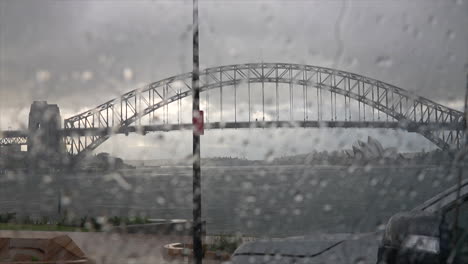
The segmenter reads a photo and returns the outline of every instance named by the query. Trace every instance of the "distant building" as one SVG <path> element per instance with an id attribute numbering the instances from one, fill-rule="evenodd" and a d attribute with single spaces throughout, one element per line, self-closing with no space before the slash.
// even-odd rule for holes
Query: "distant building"
<path id="1" fill-rule="evenodd" d="M 367 142 L 362 142 L 364 141 L 359 140 L 354 143 L 352 147 L 352 152 L 348 151 L 347 152 L 348 155 L 361 158 L 367 160 L 387 158 L 392 159 L 396 159 L 400 157 L 400 156 L 395 148 L 388 148 L 384 149 L 381 143 L 377 140 L 369 136 Z"/>

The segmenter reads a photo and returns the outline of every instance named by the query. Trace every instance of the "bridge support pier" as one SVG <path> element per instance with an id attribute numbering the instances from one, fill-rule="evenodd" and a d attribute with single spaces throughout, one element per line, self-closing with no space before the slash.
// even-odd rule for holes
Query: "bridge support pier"
<path id="1" fill-rule="evenodd" d="M 58 167 L 62 164 L 63 155 L 65 154 L 65 146 L 60 132 L 62 119 L 61 119 L 59 107 L 55 104 L 49 104 L 45 101 L 34 101 L 30 108 L 28 130 L 27 150 L 28 154 L 28 166 L 30 170 L 40 170 Z"/>

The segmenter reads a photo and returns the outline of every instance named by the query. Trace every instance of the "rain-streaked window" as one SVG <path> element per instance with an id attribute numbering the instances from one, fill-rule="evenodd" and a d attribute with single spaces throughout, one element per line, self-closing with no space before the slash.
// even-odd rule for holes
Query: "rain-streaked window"
<path id="1" fill-rule="evenodd" d="M 0 0 L 0 263 L 197 263 L 198 252 L 203 256 L 203 263 L 424 263 L 468 263 L 468 198 L 466 112 L 468 85 L 468 1 L 464 0 L 367 1 L 363 0 L 308 1 L 268 1 L 200 0 L 186 1 L 53 0 L 19 1 Z"/>

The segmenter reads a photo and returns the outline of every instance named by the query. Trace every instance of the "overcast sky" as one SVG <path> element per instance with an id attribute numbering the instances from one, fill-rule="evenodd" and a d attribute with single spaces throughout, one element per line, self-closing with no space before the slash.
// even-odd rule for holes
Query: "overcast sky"
<path id="1" fill-rule="evenodd" d="M 465 75 L 468 70 L 468 2 L 461 0 L 410 0 L 290 1 L 206 1 L 200 0 L 200 26 L 201 68 L 239 63 L 256 62 L 289 62 L 331 67 L 357 73 L 390 83 L 453 108 L 461 109 L 464 93 Z M 43 100 L 58 104 L 64 118 L 93 107 L 141 85 L 191 70 L 191 1 L 109 1 L 56 0 L 18 1 L 0 0 L 0 129 L 18 129 L 26 124 L 29 106 L 33 100 Z M 349 147 L 353 140 L 371 135 L 380 138 L 386 146 L 399 146 L 403 150 L 429 149 L 433 146 L 420 136 L 392 131 L 323 130 L 298 130 L 212 131 L 203 136 L 203 154 L 210 156 L 241 156 L 249 158 L 261 158 L 272 153 L 276 156 L 308 152 L 317 149 Z M 108 151 L 128 159 L 149 158 L 183 157 L 191 153 L 190 132 L 170 132 L 162 135 L 114 137 L 97 150 Z"/>

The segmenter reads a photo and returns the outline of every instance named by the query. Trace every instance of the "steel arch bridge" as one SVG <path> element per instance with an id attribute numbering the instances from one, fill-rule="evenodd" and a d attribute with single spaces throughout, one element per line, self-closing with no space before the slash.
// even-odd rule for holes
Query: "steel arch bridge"
<path id="1" fill-rule="evenodd" d="M 380 127 L 401 128 L 417 132 L 442 149 L 460 148 L 463 130 L 463 113 L 414 94 L 390 84 L 360 75 L 334 69 L 308 65 L 281 63 L 251 63 L 208 68 L 200 72 L 200 90 L 208 96 L 210 90 L 219 90 L 219 106 L 220 123 L 216 123 L 218 127 L 247 127 L 252 122 L 256 126 L 281 124 L 285 121 L 280 119 L 280 103 L 279 86 L 289 87 L 289 108 L 290 116 L 288 122 L 299 122 L 300 125 L 317 127 L 330 125 L 334 127 Z M 192 94 L 191 73 L 185 73 L 151 83 L 144 87 L 127 92 L 120 97 L 106 102 L 92 109 L 64 120 L 64 130 L 76 131 L 65 136 L 67 149 L 71 155 L 82 154 L 95 149 L 110 137 L 112 133 L 77 133 L 81 131 L 109 131 L 117 133 L 136 131 L 129 128 L 133 125 L 140 126 L 147 118 L 150 124 L 156 110 L 163 110 L 163 118 L 168 130 L 179 129 L 184 126 L 168 126 L 168 105 L 175 102 L 180 105 L 182 99 Z M 251 120 L 251 84 L 261 85 L 261 90 L 262 112 L 261 120 Z M 248 87 L 248 121 L 242 122 L 238 120 L 239 90 L 240 84 Z M 228 87 L 233 90 L 234 120 L 223 120 L 223 92 Z M 265 104 L 265 97 L 268 92 L 274 94 L 274 105 Z M 298 91 L 298 85 L 302 102 L 295 104 L 293 93 Z M 265 120 L 265 112 L 269 109 L 275 114 Z M 295 120 L 294 112 L 303 111 L 304 115 Z M 209 123 L 209 113 L 207 113 L 205 122 Z M 208 112 L 209 102 L 204 111 Z M 323 115 L 330 115 L 328 119 Z"/>

